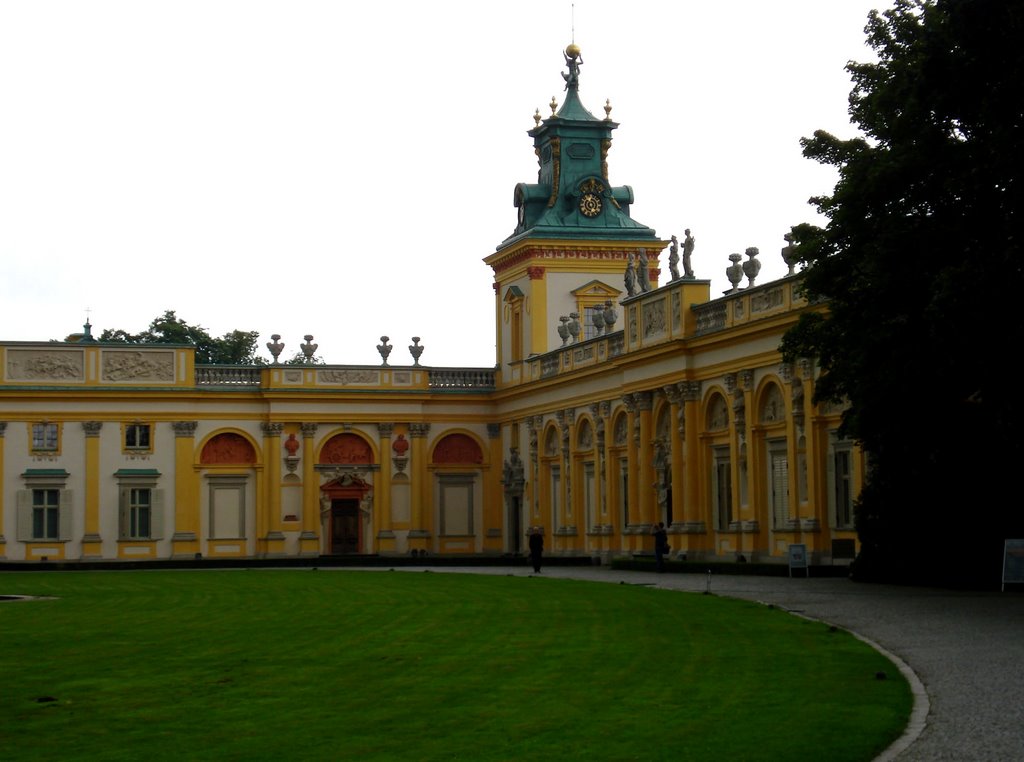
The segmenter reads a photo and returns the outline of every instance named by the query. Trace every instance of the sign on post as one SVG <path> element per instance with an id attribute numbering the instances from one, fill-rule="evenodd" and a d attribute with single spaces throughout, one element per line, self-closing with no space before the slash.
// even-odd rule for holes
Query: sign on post
<path id="1" fill-rule="evenodd" d="M 805 544 L 790 544 L 788 556 L 789 560 L 789 576 L 792 577 L 794 569 L 804 569 L 809 578 L 809 569 Z"/>
<path id="2" fill-rule="evenodd" d="M 1002 584 L 1001 590 L 1005 591 L 1005 583 L 1024 583 L 1024 539 L 1006 539 L 1004 543 L 1004 554 Z"/>

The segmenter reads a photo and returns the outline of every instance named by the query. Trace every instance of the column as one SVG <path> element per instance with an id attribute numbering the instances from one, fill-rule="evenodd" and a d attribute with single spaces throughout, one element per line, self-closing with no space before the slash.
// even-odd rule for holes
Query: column
<path id="1" fill-rule="evenodd" d="M 380 467 L 374 489 L 374 508 L 373 515 L 376 525 L 376 535 L 377 551 L 383 553 L 393 553 L 397 550 L 395 536 L 392 526 L 391 491 L 392 463 L 392 439 L 394 428 L 394 423 L 379 423 L 377 426 L 379 439 Z"/>
<path id="2" fill-rule="evenodd" d="M 639 478 L 637 445 L 639 425 L 635 395 L 631 393 L 623 396 L 622 400 L 627 412 L 627 492 L 628 522 L 622 533 L 629 536 L 629 543 L 624 535 L 623 542 L 624 550 L 639 550 L 634 541 L 636 533 L 642 531 L 639 507 Z"/>
<path id="3" fill-rule="evenodd" d="M 600 535 L 595 542 L 595 547 L 604 553 L 609 551 L 609 536 L 610 524 L 608 514 L 608 497 L 606 435 L 607 416 L 611 405 L 605 401 L 589 406 L 594 419 L 595 431 L 595 492 L 594 499 L 596 508 L 595 513 L 595 530 Z"/>
<path id="4" fill-rule="evenodd" d="M 531 353 L 542 354 L 548 350 L 548 335 L 547 300 L 545 272 L 545 268 L 536 266 L 526 268 L 530 284 L 530 342 L 528 347 L 524 346 L 523 360 Z"/>
<path id="5" fill-rule="evenodd" d="M 524 499 L 529 507 L 526 524 L 530 526 L 541 524 L 539 501 L 540 497 L 539 478 L 539 437 L 543 427 L 543 416 L 532 416 L 527 419 L 529 448 L 528 457 L 528 473 L 526 489 L 524 493 Z"/>
<path id="6" fill-rule="evenodd" d="M 655 478 L 653 466 L 652 451 L 653 430 L 652 421 L 653 394 L 648 391 L 635 394 L 638 413 L 639 434 L 637 443 L 639 480 L 638 495 L 640 508 L 639 515 L 640 523 L 644 526 L 643 531 L 653 548 L 653 540 L 650 534 L 651 525 L 656 522 L 655 511 Z"/>
<path id="7" fill-rule="evenodd" d="M 413 423 L 408 426 L 411 443 L 412 458 L 411 479 L 411 507 L 412 525 L 408 535 L 409 550 L 426 551 L 431 534 L 430 527 L 433 523 L 427 515 L 427 506 L 431 506 L 429 475 L 427 467 L 426 442 L 430 427 L 430 423 Z"/>
<path id="8" fill-rule="evenodd" d="M 678 531 L 683 526 L 685 488 L 684 477 L 685 469 L 683 441 L 685 432 L 685 422 L 683 413 L 682 396 L 677 384 L 673 384 L 662 387 L 670 406 L 670 416 L 673 423 L 670 430 L 671 474 L 672 496 L 672 521 L 669 530 L 673 532 Z"/>
<path id="9" fill-rule="evenodd" d="M 315 469 L 315 457 L 314 440 L 318 427 L 317 423 L 302 423 L 300 427 L 303 441 L 302 448 L 302 471 L 303 477 L 302 495 L 302 530 L 299 537 L 299 555 L 304 556 L 315 556 L 320 554 L 319 532 L 321 524 L 321 497 L 318 478 Z"/>
<path id="10" fill-rule="evenodd" d="M 195 433 L 198 421 L 176 421 L 171 424 L 175 434 L 175 530 L 172 536 L 172 558 L 195 558 L 200 552 L 199 530 L 200 526 L 200 500 L 198 475 L 194 467 Z"/>
<path id="11" fill-rule="evenodd" d="M 100 465 L 100 434 L 103 424 L 98 421 L 86 421 L 81 423 L 85 436 L 85 462 L 84 466 L 85 496 L 85 519 L 81 550 L 82 560 L 101 558 L 103 554 L 101 537 L 99 533 L 100 489 L 99 471 Z"/>
<path id="12" fill-rule="evenodd" d="M 581 489 L 576 484 L 575 474 L 576 460 L 575 456 L 576 444 L 575 410 L 571 408 L 560 414 L 559 421 L 561 426 L 562 454 L 563 512 L 562 524 L 564 528 L 563 549 L 567 551 L 576 550 L 578 541 L 580 516 L 580 501 L 575 498 Z"/>
<path id="13" fill-rule="evenodd" d="M 275 422 L 263 422 L 261 426 L 264 438 L 263 446 L 265 465 L 265 500 L 257 506 L 257 554 L 269 557 L 281 556 L 285 554 L 285 537 L 282 530 L 281 489 L 281 436 L 284 424 Z"/>
<path id="14" fill-rule="evenodd" d="M 0 559 L 5 558 L 6 541 L 4 534 L 4 507 L 5 481 L 4 455 L 5 433 L 7 423 L 4 421 L 0 421 Z"/>
<path id="15" fill-rule="evenodd" d="M 710 514 L 710 501 L 703 507 L 700 500 L 701 468 L 700 441 L 699 437 L 701 428 L 700 415 L 701 381 L 689 381 L 678 384 L 682 400 L 682 415 L 684 458 L 683 490 L 684 496 L 682 519 L 689 532 L 705 533 L 708 526 L 714 526 Z"/>
<path id="16" fill-rule="evenodd" d="M 483 510 L 483 534 L 482 543 L 478 545 L 485 553 L 500 553 L 504 548 L 504 534 L 503 530 L 505 507 L 504 485 L 502 483 L 502 471 L 497 465 L 503 463 L 502 450 L 502 426 L 497 423 L 487 423 L 489 453 L 489 467 L 484 471 L 483 480 L 484 499 Z M 512 442 L 510 447 L 518 447 L 518 442 Z"/>

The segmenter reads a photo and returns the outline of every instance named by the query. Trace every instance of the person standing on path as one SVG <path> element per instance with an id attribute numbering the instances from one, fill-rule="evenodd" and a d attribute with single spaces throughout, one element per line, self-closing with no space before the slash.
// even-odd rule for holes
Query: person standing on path
<path id="1" fill-rule="evenodd" d="M 531 560 L 535 573 L 540 573 L 543 548 L 543 530 L 539 527 L 532 527 L 530 531 L 529 540 L 529 548 Z"/>
<path id="2" fill-rule="evenodd" d="M 667 531 L 663 522 L 659 522 L 654 529 L 655 545 L 654 549 L 656 561 L 656 569 L 659 573 L 664 571 L 664 555 L 669 551 L 668 544 Z"/>

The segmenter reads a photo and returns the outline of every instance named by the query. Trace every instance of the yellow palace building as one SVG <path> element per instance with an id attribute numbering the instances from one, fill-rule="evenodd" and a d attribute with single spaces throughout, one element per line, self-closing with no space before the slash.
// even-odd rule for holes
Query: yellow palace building
<path id="1" fill-rule="evenodd" d="M 813 404 L 816 368 L 812 360 L 784 364 L 778 349 L 782 335 L 810 305 L 798 294 L 796 274 L 756 287 L 757 250 L 728 269 L 732 291 L 713 300 L 709 282 L 692 275 L 690 239 L 667 241 L 630 216 L 633 188 L 610 184 L 607 159 L 617 123 L 590 113 L 578 99 L 578 48 L 568 47 L 565 101 L 530 131 L 538 161 L 538 181 L 515 186 L 516 229 L 483 261 L 493 269 L 497 356 L 494 368 L 439 368 L 413 365 L 389 366 L 386 342 L 381 366 L 271 364 L 262 366 L 197 365 L 191 346 L 102 344 L 86 333 L 68 342 L 0 342 L 0 557 L 3 561 L 315 557 L 323 555 L 496 556 L 525 552 L 528 528 L 542 528 L 546 554 L 608 559 L 652 550 L 652 525 L 666 523 L 673 555 L 695 560 L 786 561 L 790 544 L 803 544 L 815 564 L 853 556 L 853 506 L 865 465 L 858 447 L 837 437 L 840 411 Z"/>

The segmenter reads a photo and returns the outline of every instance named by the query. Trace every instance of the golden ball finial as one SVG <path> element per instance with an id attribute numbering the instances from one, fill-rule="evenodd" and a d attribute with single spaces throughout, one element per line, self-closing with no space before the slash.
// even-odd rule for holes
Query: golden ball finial
<path id="1" fill-rule="evenodd" d="M 579 57 L 581 53 L 579 46 L 572 42 L 565 50 L 565 54 L 570 58 L 575 59 Z"/>

